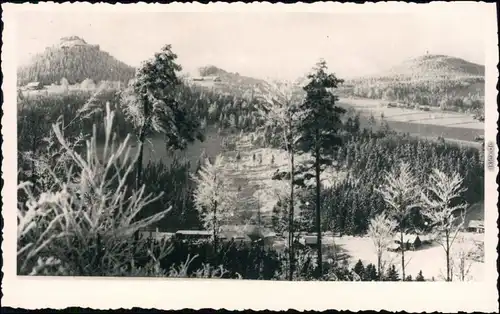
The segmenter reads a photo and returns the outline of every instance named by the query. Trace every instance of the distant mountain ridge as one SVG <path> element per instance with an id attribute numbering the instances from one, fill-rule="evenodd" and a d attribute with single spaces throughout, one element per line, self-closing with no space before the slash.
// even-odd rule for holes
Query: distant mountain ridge
<path id="1" fill-rule="evenodd" d="M 379 74 L 346 80 L 341 89 L 342 95 L 399 102 L 411 107 L 427 106 L 436 107 L 446 110 L 471 113 L 479 119 L 483 116 L 482 112 L 484 105 L 485 80 L 484 76 L 485 70 L 484 66 L 451 56 L 427 54 L 419 57 L 409 59 Z"/>
<path id="2" fill-rule="evenodd" d="M 100 50 L 100 46 L 88 44 L 83 38 L 76 36 L 62 37 L 58 43 L 45 49 L 45 51 L 34 56 L 28 64 L 18 68 L 18 85 L 24 85 L 30 82 L 40 82 L 44 85 L 59 84 L 62 79 L 66 78 L 70 84 L 80 83 L 86 79 L 91 79 L 96 82 L 105 81 L 118 81 L 127 82 L 134 77 L 136 69 L 118 60 L 105 51 Z"/>
<path id="3" fill-rule="evenodd" d="M 460 58 L 444 55 L 427 54 L 419 57 L 409 59 L 399 64 L 394 66 L 387 70 L 376 75 L 369 76 L 364 78 L 378 78 L 382 79 L 386 78 L 405 79 L 425 79 L 442 78 L 475 77 L 484 77 L 485 69 L 484 65 L 473 63 Z"/>
<path id="4" fill-rule="evenodd" d="M 265 80 L 257 78 L 246 76 L 240 75 L 238 72 L 232 73 L 213 65 L 209 65 L 198 69 L 199 73 L 202 77 L 211 76 L 215 76 L 219 77 L 223 81 L 230 81 L 232 80 L 239 83 L 247 85 L 252 85 L 261 84 L 265 82 Z"/>
<path id="5" fill-rule="evenodd" d="M 209 88 L 217 92 L 225 94 L 232 94 L 236 96 L 251 97 L 253 91 L 268 84 L 266 80 L 247 76 L 240 75 L 239 73 L 232 73 L 213 65 L 207 65 L 198 69 L 200 77 L 191 77 L 195 84 L 205 88 Z M 208 80 L 205 82 L 195 81 L 204 78 Z M 217 76 L 217 81 L 211 80 Z"/>

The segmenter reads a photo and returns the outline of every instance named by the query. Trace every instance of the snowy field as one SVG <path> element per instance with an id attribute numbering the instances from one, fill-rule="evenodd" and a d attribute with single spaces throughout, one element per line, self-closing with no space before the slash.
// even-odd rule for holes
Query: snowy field
<path id="1" fill-rule="evenodd" d="M 484 130 L 484 123 L 474 120 L 472 116 L 464 113 L 444 112 L 432 108 L 431 111 L 423 111 L 412 109 L 388 107 L 386 105 L 388 101 L 358 98 L 341 98 L 339 102 L 344 103 L 364 112 L 371 112 L 375 118 L 379 118 L 382 112 L 386 120 L 390 121 L 409 122 L 414 123 L 435 125 L 471 129 Z"/>
<path id="2" fill-rule="evenodd" d="M 377 266 L 377 260 L 376 251 L 371 238 L 358 236 L 346 236 L 338 237 L 324 236 L 322 240 L 324 255 L 324 259 L 328 260 L 335 244 L 337 256 L 341 256 L 347 260 L 350 268 L 354 267 L 358 260 L 362 261 L 365 267 L 370 263 Z M 421 270 L 424 278 L 428 280 L 444 281 L 446 274 L 446 262 L 444 249 L 437 242 L 414 251 L 405 251 L 406 276 L 411 275 L 414 279 Z M 461 281 L 459 274 L 459 254 L 462 252 L 466 253 L 476 250 L 476 243 L 484 243 L 483 235 L 479 234 L 466 233 L 462 233 L 463 241 L 457 240 L 453 247 L 452 260 L 455 264 L 453 272 L 454 276 L 453 281 Z M 465 281 L 482 281 L 483 277 L 484 262 L 475 261 L 471 258 L 467 258 L 463 264 L 465 271 Z M 383 259 L 384 266 L 395 265 L 401 279 L 401 253 L 385 251 Z M 281 240 L 273 246 L 280 251 L 287 245 L 285 240 Z"/>
<path id="3" fill-rule="evenodd" d="M 289 185 L 288 181 L 272 180 L 273 175 L 277 170 L 282 171 L 286 171 L 288 166 L 288 158 L 287 153 L 283 150 L 267 148 L 254 148 L 248 135 L 244 135 L 236 141 L 236 149 L 222 153 L 225 159 L 224 167 L 222 171 L 227 179 L 231 181 L 231 186 L 238 191 L 238 197 L 240 201 L 240 210 L 255 213 L 259 211 L 262 216 L 268 218 L 273 208 L 281 195 L 288 194 L 287 189 Z M 344 178 L 345 174 L 329 168 L 324 171 L 322 175 L 323 184 L 328 187 Z M 311 157 L 305 154 L 301 156 L 296 156 L 296 165 Z M 308 184 L 314 184 L 314 177 L 305 183 Z M 239 160 L 235 159 L 238 151 L 240 155 Z"/>
<path id="4" fill-rule="evenodd" d="M 414 251 L 405 251 L 406 274 L 415 278 L 421 269 L 425 278 L 430 280 L 433 276 L 436 281 L 443 281 L 446 274 L 446 262 L 444 249 L 438 243 Z M 372 241 L 369 237 L 362 237 L 344 236 L 335 239 L 335 244 L 348 254 L 351 267 L 360 259 L 365 266 L 370 263 L 377 264 L 377 258 L 375 248 Z M 459 252 L 467 252 L 473 249 L 475 243 L 484 241 L 483 236 L 479 234 L 463 233 L 464 241 L 457 241 L 454 246 L 455 254 L 453 254 L 453 259 L 457 265 L 454 272 L 458 277 L 458 256 Z M 465 280 L 472 281 L 480 281 L 484 278 L 483 273 L 484 263 L 467 259 L 464 266 L 469 269 Z M 385 252 L 384 259 L 387 265 L 394 264 L 399 273 L 401 273 L 401 254 L 394 252 Z M 455 277 L 454 280 L 459 280 Z"/>

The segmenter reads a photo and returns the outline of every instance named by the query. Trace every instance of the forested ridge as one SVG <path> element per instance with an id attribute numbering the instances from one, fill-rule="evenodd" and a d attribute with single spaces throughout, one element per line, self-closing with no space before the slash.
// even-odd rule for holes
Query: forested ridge
<path id="1" fill-rule="evenodd" d="M 120 81 L 126 83 L 134 77 L 135 72 L 134 68 L 116 59 L 107 52 L 100 50 L 99 46 L 95 45 L 89 45 L 82 40 L 82 44 L 65 46 L 64 43 L 73 37 L 62 39 L 60 44 L 45 48 L 45 51 L 34 56 L 28 64 L 18 68 L 17 74 L 18 85 L 24 85 L 30 82 L 38 81 L 44 85 L 59 84 L 64 77 L 70 84 L 82 83 L 85 79 L 90 79 L 97 83 L 101 81 Z"/>
<path id="2" fill-rule="evenodd" d="M 427 55 L 409 60 L 383 73 L 367 77 L 348 80 L 344 86 L 343 92 L 348 95 L 404 103 L 413 107 L 424 106 L 438 107 L 445 110 L 473 113 L 481 112 L 484 108 L 484 66 L 468 62 L 462 59 L 439 55 Z"/>

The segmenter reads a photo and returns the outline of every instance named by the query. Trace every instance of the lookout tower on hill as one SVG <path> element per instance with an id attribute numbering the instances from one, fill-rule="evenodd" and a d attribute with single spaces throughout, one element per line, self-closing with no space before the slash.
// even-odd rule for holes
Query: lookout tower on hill
<path id="1" fill-rule="evenodd" d="M 66 49 L 74 47 L 90 46 L 94 47 L 98 49 L 100 47 L 97 45 L 89 45 L 85 40 L 80 37 L 76 36 L 70 36 L 66 37 L 62 37 L 60 40 L 59 44 L 59 48 Z"/>

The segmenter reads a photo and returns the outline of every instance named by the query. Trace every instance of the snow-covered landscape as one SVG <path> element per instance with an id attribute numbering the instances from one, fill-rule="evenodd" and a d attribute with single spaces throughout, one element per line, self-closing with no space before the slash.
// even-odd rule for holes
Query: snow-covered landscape
<path id="1" fill-rule="evenodd" d="M 18 273 L 23 275 L 134 276 L 304 281 L 484 281 L 485 159 L 485 64 L 483 51 L 462 48 L 455 38 L 422 36 L 403 49 L 386 49 L 394 43 L 379 34 L 391 32 L 398 38 L 423 27 L 420 19 L 367 36 L 357 32 L 389 21 L 378 14 L 370 24 L 357 15 L 307 22 L 313 15 L 282 13 L 280 22 L 259 14 L 239 15 L 205 15 L 204 27 L 178 37 L 177 25 L 196 25 L 196 14 L 170 15 L 166 18 L 149 17 L 148 23 L 134 24 L 141 34 L 130 34 L 130 41 L 119 40 L 104 26 L 97 31 L 88 23 L 66 35 L 58 19 L 40 20 L 38 27 L 51 29 L 47 38 L 37 37 L 32 28 L 20 27 L 20 62 L 17 66 L 18 232 Z M 295 28 L 297 38 L 284 36 L 286 30 Z M 452 43 L 446 50 L 441 44 L 445 39 Z"/>

